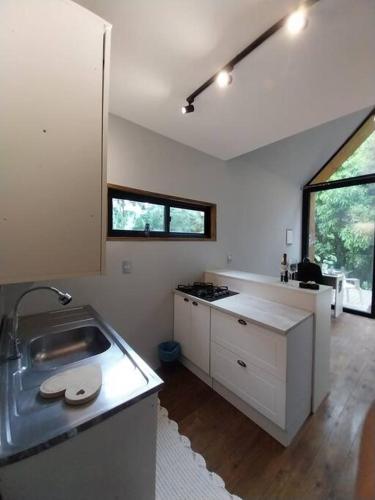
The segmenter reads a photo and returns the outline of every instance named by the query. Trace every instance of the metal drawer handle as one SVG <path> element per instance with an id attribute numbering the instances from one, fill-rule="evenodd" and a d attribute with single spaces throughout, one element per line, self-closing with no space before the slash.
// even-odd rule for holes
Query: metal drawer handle
<path id="1" fill-rule="evenodd" d="M 247 322 L 246 321 L 242 319 L 238 319 L 238 322 L 242 325 L 247 325 Z"/>
<path id="2" fill-rule="evenodd" d="M 195 306 L 198 306 L 198 303 L 194 301 L 191 303 Z"/>
<path id="3" fill-rule="evenodd" d="M 237 360 L 237 362 L 241 367 L 246 368 L 247 366 L 245 362 L 241 360 Z"/>
<path id="4" fill-rule="evenodd" d="M 185 303 L 186 302 L 189 302 L 189 299 L 188 298 L 184 298 Z"/>

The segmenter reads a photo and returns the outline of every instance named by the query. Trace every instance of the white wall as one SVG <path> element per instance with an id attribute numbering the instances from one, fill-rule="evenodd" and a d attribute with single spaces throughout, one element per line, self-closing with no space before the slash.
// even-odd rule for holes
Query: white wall
<path id="1" fill-rule="evenodd" d="M 238 243 L 233 250 L 233 267 L 240 270 L 246 270 L 271 275 L 279 275 L 282 253 L 286 252 L 288 256 L 299 260 L 300 256 L 301 226 L 301 211 L 302 193 L 299 185 L 292 181 L 287 181 L 281 177 L 264 169 L 258 167 L 256 159 L 249 161 L 240 159 L 229 162 L 228 166 L 240 176 L 241 182 L 236 220 L 236 225 L 238 233 Z M 286 245 L 286 228 L 293 229 L 294 237 L 294 243 L 291 247 Z"/>
<path id="2" fill-rule="evenodd" d="M 108 181 L 117 184 L 216 203 L 218 207 L 218 242 L 132 241 L 107 242 L 107 268 L 105 276 L 55 281 L 55 285 L 72 293 L 75 305 L 91 303 L 116 330 L 143 356 L 155 366 L 157 362 L 156 347 L 162 340 L 171 338 L 173 324 L 172 289 L 180 282 L 197 280 L 205 269 L 229 267 L 226 260 L 227 252 L 233 255 L 232 268 L 274 275 L 278 274 L 281 255 L 284 251 L 299 258 L 300 241 L 301 199 L 300 186 L 295 177 L 283 178 L 282 173 L 290 161 L 290 156 L 279 157 L 280 175 L 263 167 L 263 159 L 273 156 L 273 145 L 241 158 L 226 163 L 159 135 L 115 116 L 110 116 Z M 54 296 L 43 291 L 27 297 L 23 306 L 23 312 L 28 313 L 57 308 Z M 25 285 L 10 285 L 5 288 L 4 308 L 9 311 L 16 298 Z M 285 228 L 294 228 L 295 244 L 291 247 L 285 247 Z M 121 260 L 130 260 L 134 268 L 131 274 L 121 274 Z M 298 164 L 294 164 L 295 169 L 303 168 Z M 298 136 L 294 140 L 298 145 Z"/>
<path id="3" fill-rule="evenodd" d="M 107 243 L 107 268 L 105 276 L 100 277 L 73 279 L 53 282 L 57 286 L 71 291 L 75 304 L 90 303 L 121 333 L 136 350 L 154 364 L 156 360 L 156 347 L 159 342 L 171 337 L 173 314 L 171 290 L 181 281 L 189 281 L 200 278 L 202 271 L 209 267 L 226 267 L 226 253 L 231 250 L 237 232 L 234 224 L 237 208 L 236 204 L 239 181 L 224 162 L 213 158 L 116 117 L 111 115 L 109 126 L 109 153 L 108 182 L 211 202 L 218 203 L 218 242 L 135 241 Z M 57 307 L 53 296 L 45 292 L 38 292 L 25 299 L 23 311 L 28 313 Z M 5 305 L 8 310 L 23 286 L 7 286 Z M 133 268 L 132 274 L 121 274 L 121 260 L 131 260 Z"/>

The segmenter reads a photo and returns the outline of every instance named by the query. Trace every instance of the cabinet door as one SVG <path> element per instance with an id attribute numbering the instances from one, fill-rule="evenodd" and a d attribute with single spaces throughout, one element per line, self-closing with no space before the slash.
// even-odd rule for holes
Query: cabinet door
<path id="1" fill-rule="evenodd" d="M 190 360 L 191 358 L 191 343 L 192 345 L 191 336 L 191 306 L 190 299 L 183 297 L 179 295 L 174 295 L 174 340 L 180 343 L 183 356 Z"/>
<path id="2" fill-rule="evenodd" d="M 211 376 L 216 380 L 258 411 L 280 427 L 285 429 L 286 421 L 286 384 L 282 381 L 249 362 L 249 358 L 243 355 L 241 357 L 217 344 L 212 341 L 211 348 Z"/>
<path id="3" fill-rule="evenodd" d="M 193 300 L 191 303 L 191 345 L 190 360 L 197 366 L 206 373 L 209 374 L 210 366 L 210 308 L 207 306 Z"/>
<path id="4" fill-rule="evenodd" d="M 104 174 L 102 152 L 102 140 L 106 122 L 103 110 L 103 87 L 104 73 L 109 61 L 103 65 L 106 22 L 74 3 L 56 0 L 2 0 L 0 7 L 0 58 L 1 62 L 0 83 L 0 147 L 1 157 L 0 182 L 0 283 L 28 281 L 96 273 L 101 271 L 102 239 L 102 198 Z"/>

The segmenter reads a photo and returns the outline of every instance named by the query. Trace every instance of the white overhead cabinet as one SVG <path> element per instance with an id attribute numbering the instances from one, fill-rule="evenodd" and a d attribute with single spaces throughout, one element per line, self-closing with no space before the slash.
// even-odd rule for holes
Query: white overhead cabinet
<path id="1" fill-rule="evenodd" d="M 69 276 L 98 274 L 103 271 L 105 233 L 107 96 L 110 37 L 110 25 L 81 6 L 65 0 L 3 0 L 0 4 L 0 277 L 0 283 L 24 282 Z"/>

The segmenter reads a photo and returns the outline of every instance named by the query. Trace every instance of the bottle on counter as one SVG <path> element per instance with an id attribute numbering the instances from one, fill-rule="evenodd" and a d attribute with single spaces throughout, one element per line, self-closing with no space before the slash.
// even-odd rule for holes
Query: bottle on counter
<path id="1" fill-rule="evenodd" d="M 284 283 L 288 283 L 288 278 L 289 280 L 288 273 L 288 264 L 287 255 L 288 254 L 284 253 L 281 261 L 280 270 L 280 281 Z"/>

